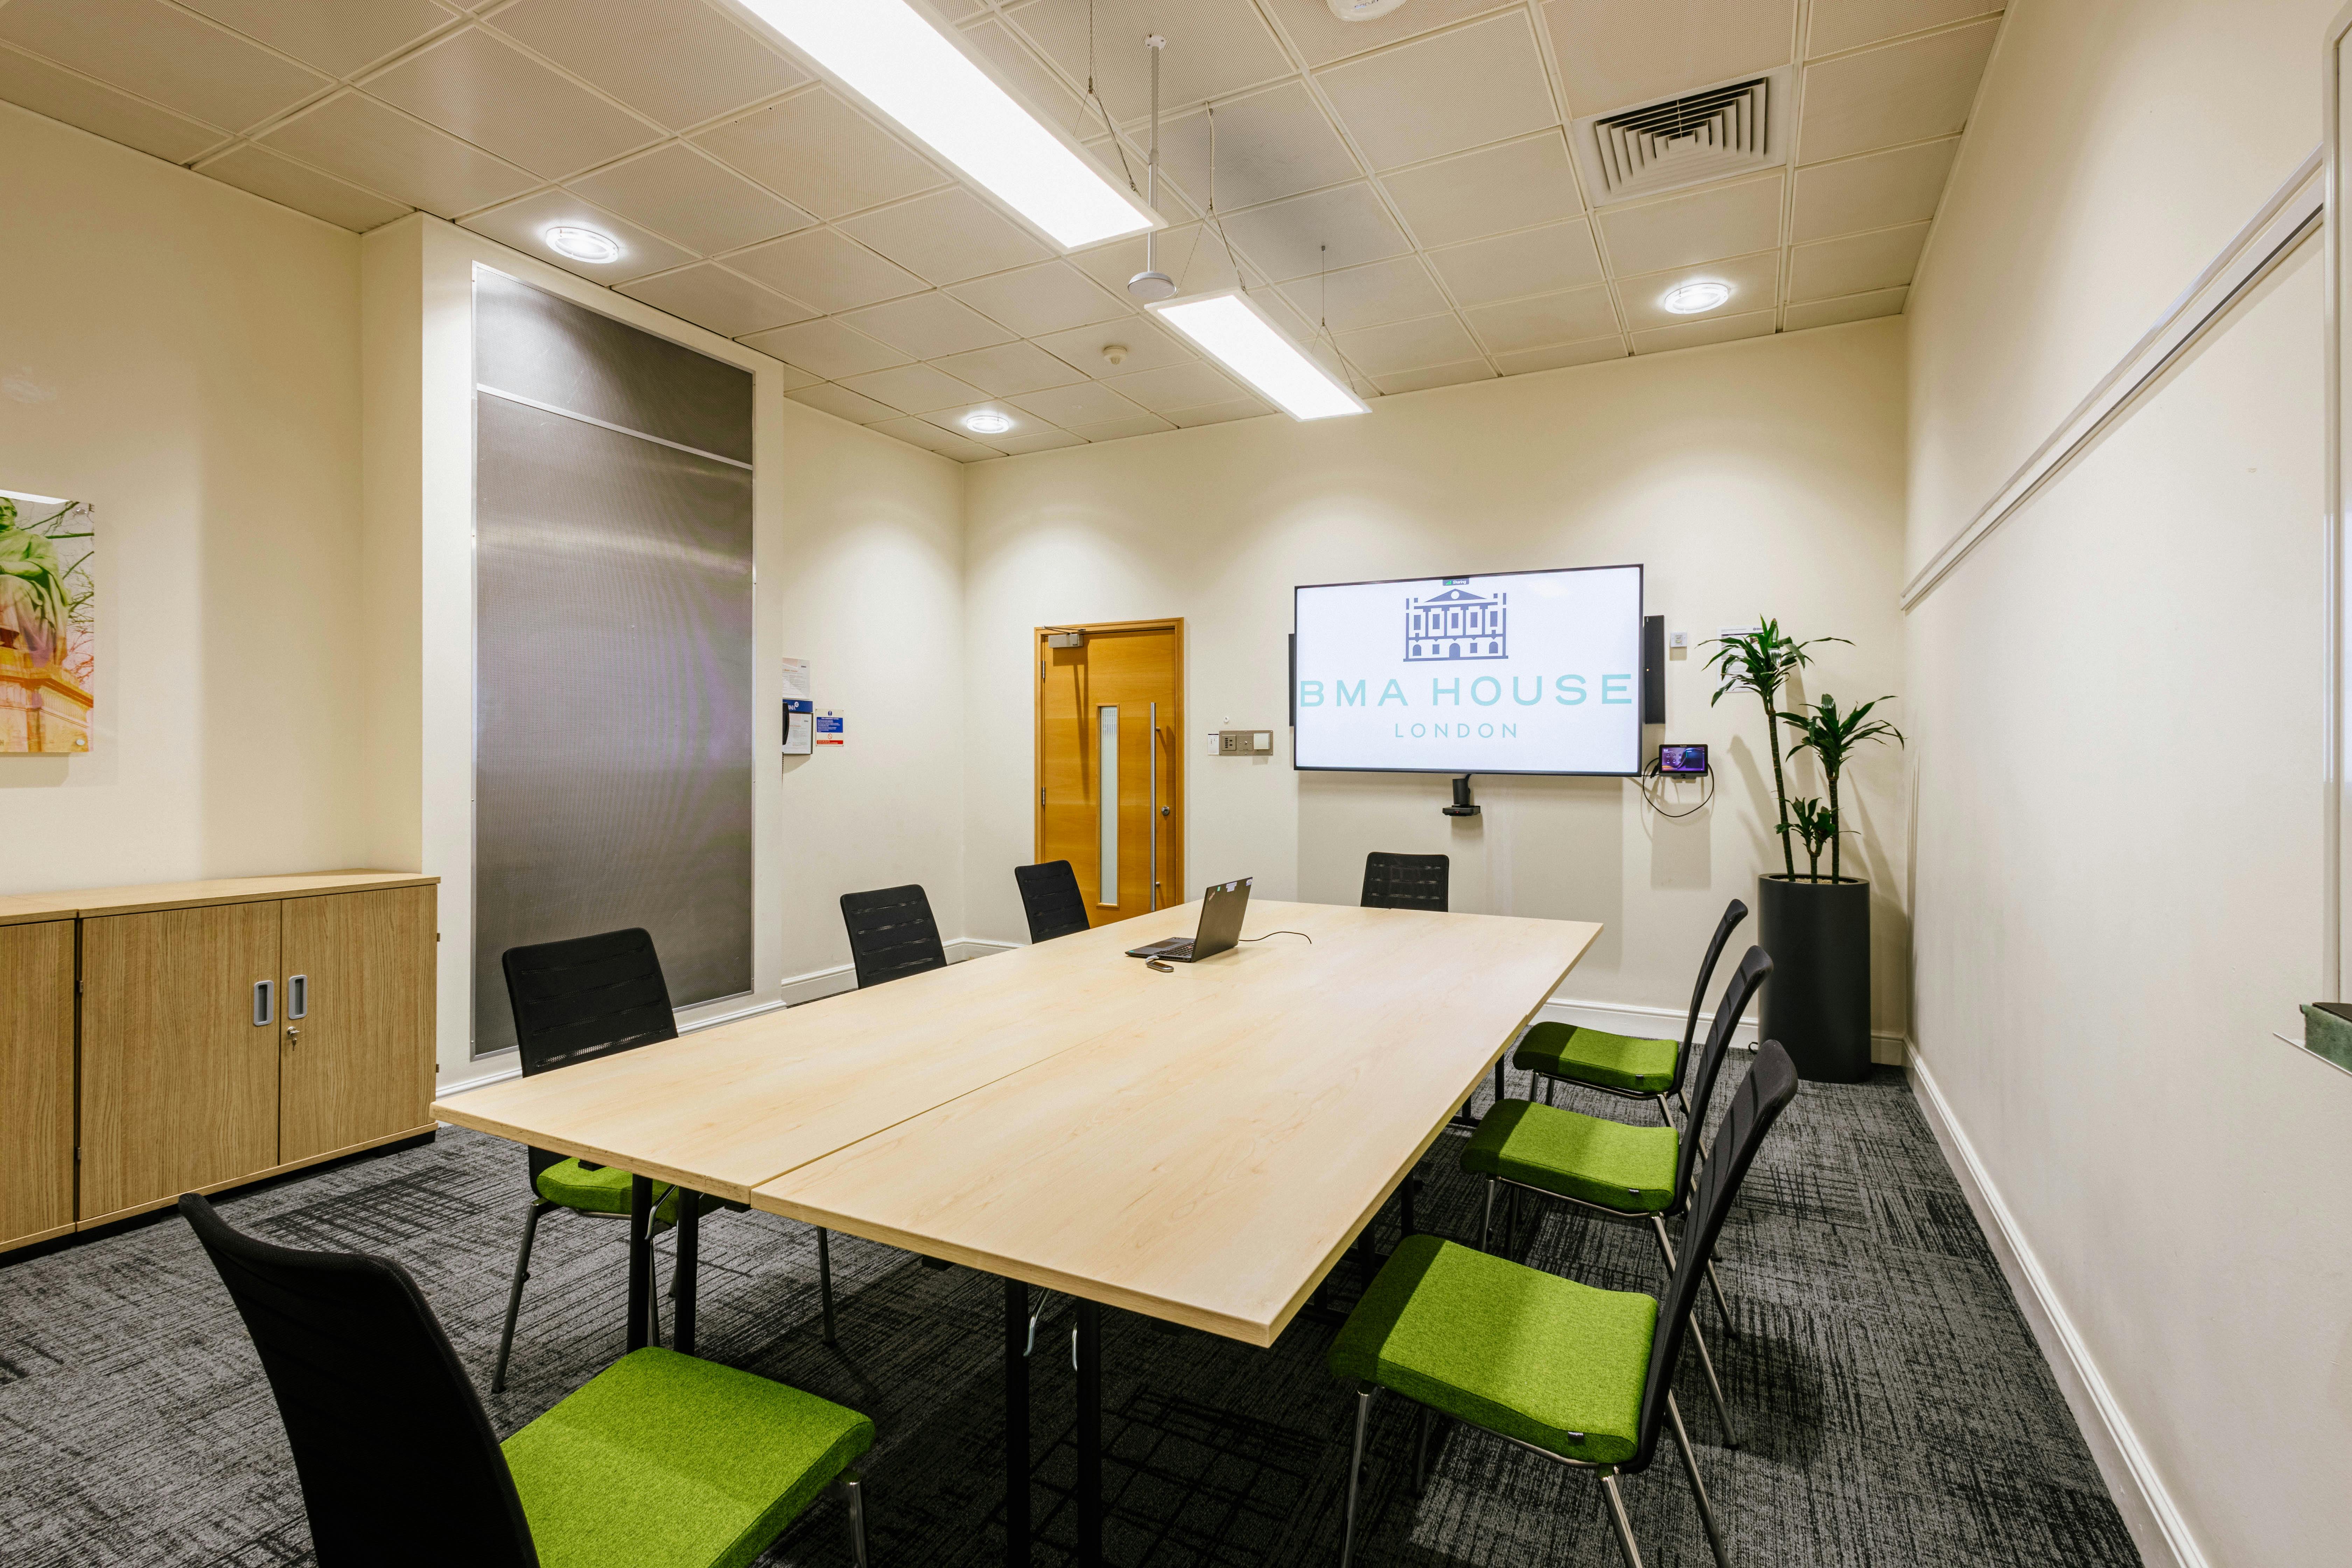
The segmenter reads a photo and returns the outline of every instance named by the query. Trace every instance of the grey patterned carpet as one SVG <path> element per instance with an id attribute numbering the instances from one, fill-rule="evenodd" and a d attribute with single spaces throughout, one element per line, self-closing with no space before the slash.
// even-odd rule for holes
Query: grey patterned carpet
<path id="1" fill-rule="evenodd" d="M 1857 1087 L 1806 1086 L 1758 1162 L 1718 1252 L 1742 1337 L 1712 1333 L 1748 1445 L 1729 1451 L 1689 1357 L 1678 1393 L 1741 1568 L 1916 1564 L 2136 1564 L 2138 1557 L 1958 1187 L 1898 1073 Z M 0 1269 L 0 1558 L 12 1568 L 100 1564 L 277 1565 L 311 1563 L 301 1503 L 275 1409 L 240 1324 L 191 1235 L 176 1218 Z M 705 1223 L 700 1352 L 814 1391 L 872 1415 L 882 1436 L 864 1468 L 877 1564 L 992 1564 L 1001 1562 L 1001 1285 L 967 1270 L 931 1271 L 901 1252 L 836 1237 L 837 1351 L 818 1338 L 814 1232 L 769 1215 L 719 1214 Z M 1107 1554 L 1120 1568 L 1337 1563 L 1351 1400 L 1322 1366 L 1331 1331 L 1302 1321 L 1265 1352 L 1106 1313 Z M 521 1207 L 520 1152 L 478 1134 L 445 1131 L 436 1142 L 227 1199 L 231 1222 L 282 1243 L 389 1253 L 413 1269 L 480 1387 L 487 1390 Z M 1616 1564 L 1594 1483 L 1469 1430 L 1445 1434 L 1426 1490 L 1413 1494 L 1410 1407 L 1388 1401 L 1374 1415 L 1362 1562 L 1370 1564 Z M 508 1393 L 488 1403 L 502 1435 L 548 1406 L 621 1352 L 622 1247 L 616 1223 L 556 1215 L 542 1225 Z M 1066 1303 L 1040 1340 L 1032 1376 L 1039 1563 L 1068 1562 L 1074 1420 Z M 1602 1287 L 1656 1289 L 1654 1246 L 1643 1232 L 1549 1212 L 1534 1235 L 1531 1261 Z M 1664 1444 L 1656 1465 L 1624 1486 L 1637 1536 L 1652 1568 L 1711 1562 L 1676 1459 Z M 1480 1188 L 1455 1168 L 1460 1133 L 1446 1134 L 1425 1164 L 1423 1226 L 1474 1241 Z M 829 1499 L 799 1520 L 762 1563 L 846 1564 L 843 1520 Z"/>

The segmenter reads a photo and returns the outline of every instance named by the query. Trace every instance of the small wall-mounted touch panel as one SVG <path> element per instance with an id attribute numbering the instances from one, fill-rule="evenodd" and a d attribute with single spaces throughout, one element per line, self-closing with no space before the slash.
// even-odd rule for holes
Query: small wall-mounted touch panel
<path id="1" fill-rule="evenodd" d="M 1273 734 L 1272 731 L 1222 730 L 1217 732 L 1219 755 L 1270 754 L 1273 750 Z"/>

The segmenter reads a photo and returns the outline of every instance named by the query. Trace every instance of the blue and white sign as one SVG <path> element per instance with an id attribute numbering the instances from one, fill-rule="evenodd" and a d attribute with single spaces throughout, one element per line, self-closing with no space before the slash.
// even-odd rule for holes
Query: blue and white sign
<path id="1" fill-rule="evenodd" d="M 1454 578 L 1300 586 L 1296 598 L 1295 763 L 1301 769 L 1503 773 L 1633 774 L 1640 769 L 1643 570 L 1635 565 Z"/>

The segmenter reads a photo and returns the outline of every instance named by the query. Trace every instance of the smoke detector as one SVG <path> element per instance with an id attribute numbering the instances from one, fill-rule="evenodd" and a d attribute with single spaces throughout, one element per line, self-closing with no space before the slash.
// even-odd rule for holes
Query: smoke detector
<path id="1" fill-rule="evenodd" d="M 1327 0 L 1330 11 L 1342 21 L 1356 22 L 1371 20 L 1389 15 L 1401 7 L 1407 0 Z"/>
<path id="2" fill-rule="evenodd" d="M 1125 344 L 1112 343 L 1104 346 L 1101 351 L 1103 359 L 1111 366 L 1116 367 L 1122 365 L 1130 352 Z"/>

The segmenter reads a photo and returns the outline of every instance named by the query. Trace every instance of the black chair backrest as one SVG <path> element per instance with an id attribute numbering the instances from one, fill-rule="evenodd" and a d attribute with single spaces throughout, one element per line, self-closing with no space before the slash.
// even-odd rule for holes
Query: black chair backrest
<path id="1" fill-rule="evenodd" d="M 1445 854 L 1416 855 L 1374 852 L 1367 855 L 1360 908 L 1414 909 L 1445 912 L 1448 908 L 1450 861 Z"/>
<path id="2" fill-rule="evenodd" d="M 523 1072 L 527 1076 L 677 1037 L 677 1021 L 652 937 L 643 928 L 631 929 L 506 950 L 501 958 Z M 531 1177 L 561 1161 L 562 1156 L 533 1148 L 528 1151 Z"/>
<path id="3" fill-rule="evenodd" d="M 1680 1213 L 1690 1194 L 1693 1172 L 1714 1087 L 1731 1040 L 1755 992 L 1772 971 L 1772 961 L 1760 946 L 1748 948 L 1717 1007 L 1707 1038 L 1693 1074 L 1686 1101 L 1690 1121 L 1679 1142 L 1673 1203 L 1667 1213 Z"/>
<path id="4" fill-rule="evenodd" d="M 922 972 L 945 967 L 947 963 L 939 931 L 922 887 L 911 884 L 895 888 L 842 895 L 840 902 L 852 950 L 858 986 L 862 988 Z"/>
<path id="5" fill-rule="evenodd" d="M 413 1279 L 395 1262 L 362 1255 L 301 1251 L 257 1241 L 229 1227 L 205 1198 L 188 1194 L 178 1203 L 244 1319 L 277 1401 L 300 1480 L 319 1568 L 385 1568 L 425 1563 L 478 1568 L 538 1568 L 530 1532 L 500 1447 L 472 1386 Z"/>
<path id="6" fill-rule="evenodd" d="M 1662 1298 L 1639 1418 L 1636 1454 L 1624 1468 L 1637 1471 L 1648 1466 L 1656 1447 L 1667 1397 L 1707 1263 L 1733 1202 L 1761 1143 L 1780 1112 L 1796 1095 L 1798 1079 L 1792 1061 L 1778 1041 L 1760 1045 L 1752 1067 L 1735 1095 L 1700 1180 L 1698 1193 L 1684 1227 L 1676 1266 Z"/>
<path id="7" fill-rule="evenodd" d="M 1070 862 L 1058 860 L 1014 868 L 1014 875 L 1022 897 L 1033 944 L 1091 928 L 1085 902 Z"/>
<path id="8" fill-rule="evenodd" d="M 1727 905 L 1710 941 L 1695 985 L 1681 1048 L 1676 1057 L 1668 1092 L 1678 1091 L 1688 1070 L 1699 1013 L 1705 994 L 1727 942 L 1749 912 L 1746 904 L 1735 897 Z"/>

